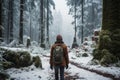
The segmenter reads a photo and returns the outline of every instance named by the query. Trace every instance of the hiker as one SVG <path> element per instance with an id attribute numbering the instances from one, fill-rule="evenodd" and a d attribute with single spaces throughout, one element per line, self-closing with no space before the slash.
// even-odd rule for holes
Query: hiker
<path id="1" fill-rule="evenodd" d="M 56 40 L 56 42 L 52 45 L 51 49 L 50 58 L 50 67 L 53 71 L 53 67 L 55 71 L 55 80 L 59 80 L 64 80 L 64 68 L 68 69 L 69 59 L 68 54 L 67 47 L 64 43 L 61 35 L 57 35 Z M 59 73 L 60 75 L 60 79 L 59 78 Z"/>

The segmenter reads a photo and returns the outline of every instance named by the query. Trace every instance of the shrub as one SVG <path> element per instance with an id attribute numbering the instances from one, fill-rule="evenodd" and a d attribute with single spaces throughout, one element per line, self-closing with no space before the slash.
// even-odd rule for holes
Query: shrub
<path id="1" fill-rule="evenodd" d="M 108 50 L 104 49 L 103 51 L 102 49 L 102 52 L 104 55 L 101 59 L 100 61 L 101 65 L 108 65 L 114 63 L 116 63 L 118 61 L 117 57 L 110 53 Z"/>
<path id="2" fill-rule="evenodd" d="M 82 54 L 82 57 L 88 57 L 88 55 L 89 54 L 86 53 Z"/>
<path id="3" fill-rule="evenodd" d="M 120 51 L 120 48 L 119 50 L 120 44 L 120 29 L 115 30 L 113 31 L 112 35 L 111 39 L 112 37 L 112 42 L 110 50 L 110 52 L 116 56 L 120 59 L 120 53 L 119 55 Z"/>
<path id="4" fill-rule="evenodd" d="M 108 30 L 103 30 L 100 32 L 100 36 L 103 35 L 111 35 L 111 32 Z"/>
<path id="5" fill-rule="evenodd" d="M 42 68 L 42 64 L 41 60 L 39 56 L 35 56 L 37 57 L 33 57 L 33 61 L 34 65 L 38 68 L 38 67 Z"/>
<path id="6" fill-rule="evenodd" d="M 100 53 L 102 52 L 98 49 L 94 49 L 93 52 L 94 59 L 93 57 L 93 59 L 101 60 L 101 59 L 103 56 L 104 55 Z"/>
<path id="7" fill-rule="evenodd" d="M 111 39 L 109 35 L 103 35 L 102 37 L 103 43 L 107 45 L 112 41 L 111 40 Z M 107 43 L 108 43 L 108 44 L 107 44 Z"/>
<path id="8" fill-rule="evenodd" d="M 102 30 L 100 33 L 100 40 L 99 49 L 109 49 L 109 47 L 111 43 L 112 39 L 111 41 L 111 35 L 112 33 L 108 30 Z"/>

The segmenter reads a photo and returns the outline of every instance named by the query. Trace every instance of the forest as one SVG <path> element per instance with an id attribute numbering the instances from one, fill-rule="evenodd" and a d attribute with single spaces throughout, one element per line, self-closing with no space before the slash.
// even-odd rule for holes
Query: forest
<path id="1" fill-rule="evenodd" d="M 36 41 L 42 46 L 41 44 L 49 43 L 50 42 L 49 39 L 51 37 L 49 33 L 53 31 L 48 31 L 56 27 L 53 27 L 51 26 L 54 19 L 53 18 L 52 10 L 55 9 L 55 4 L 53 0 L 33 0 L 35 1 L 27 0 L 1 0 L 1 22 L 0 20 L 1 26 L 1 34 L 0 36 L 2 41 L 8 44 L 14 40 L 17 40 L 21 45 L 23 42 L 23 37 L 26 36 L 30 38 L 32 42 L 33 41 Z M 79 38 L 82 38 L 81 42 L 83 42 L 83 36 L 88 37 L 86 36 L 92 35 L 94 29 L 99 28 L 100 28 L 101 24 L 102 14 L 102 1 L 83 0 L 83 2 L 80 2 L 80 0 L 70 1 L 68 0 L 67 5 L 68 5 L 70 9 L 68 13 L 72 15 L 75 20 L 71 22 L 71 24 L 75 25 L 75 31 L 77 34 L 75 35 Z M 84 26 L 84 30 L 82 27 L 80 26 Z M 85 33 L 82 32 L 86 31 L 85 32 Z M 74 5 L 75 2 L 75 7 Z M 43 47 L 45 47 L 44 45 Z"/>
<path id="2" fill-rule="evenodd" d="M 70 80 L 77 75 L 77 80 L 120 80 L 120 0 L 62 0 L 57 2 L 57 0 L 0 0 L 0 80 L 4 80 L 8 79 L 13 80 L 54 80 L 52 76 L 53 76 L 53 71 L 49 70 L 48 65 L 49 67 L 49 62 L 48 62 L 50 54 L 50 49 L 52 45 L 55 41 L 56 35 L 62 34 L 67 45 L 70 61 L 70 68 L 64 72 L 67 76 L 64 76 L 66 80 Z M 65 20 L 64 12 L 65 8 L 63 7 L 62 2 L 64 2 L 68 10 L 66 15 L 71 17 L 72 19 Z M 93 73 L 98 73 L 96 74 L 104 77 L 98 77 L 94 78 Z M 58 4 L 61 4 L 61 9 L 57 11 L 58 7 Z M 85 70 L 84 73 L 78 72 L 79 69 Z M 29 75 L 26 77 L 22 76 L 27 73 L 29 71 Z M 88 74 L 93 77 L 92 78 L 83 75 Z M 46 71 L 49 73 L 44 77 Z M 64 29 L 70 29 L 67 31 Z M 78 68 L 74 68 L 75 65 Z M 69 24 L 65 22 L 71 23 Z"/>

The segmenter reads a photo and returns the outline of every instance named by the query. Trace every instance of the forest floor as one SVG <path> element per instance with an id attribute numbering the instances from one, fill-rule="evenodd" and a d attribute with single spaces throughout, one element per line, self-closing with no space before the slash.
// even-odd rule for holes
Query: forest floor
<path id="1" fill-rule="evenodd" d="M 71 65 L 77 67 L 75 68 L 79 68 L 77 69 L 78 71 L 82 69 L 83 70 L 88 71 L 93 74 L 95 73 L 96 74 L 110 79 L 111 80 L 120 80 L 120 76 L 119 78 L 114 77 L 116 76 L 108 73 L 104 73 L 101 71 L 88 68 L 81 66 L 79 64 L 72 61 L 70 61 L 70 63 Z M 65 78 L 65 80 L 86 80 L 85 77 L 80 77 L 78 74 L 80 73 L 76 73 L 73 75 L 71 75 L 70 76 L 71 72 L 65 72 L 64 76 Z M 50 56 L 45 56 L 44 54 L 44 57 L 48 57 Z M 53 73 L 52 76 L 54 75 Z"/>
<path id="2" fill-rule="evenodd" d="M 120 80 L 120 68 L 118 67 L 110 66 L 112 67 L 106 67 L 99 65 L 92 65 L 88 64 L 93 57 L 89 55 L 88 57 L 76 57 L 76 52 L 75 54 L 74 50 L 71 50 L 71 52 L 69 52 L 69 57 L 70 61 L 69 68 L 67 69 L 65 69 L 65 75 L 64 73 L 65 80 Z M 47 50 L 43 50 L 37 47 L 35 47 L 31 49 L 24 49 L 26 48 L 20 49 L 21 50 L 25 51 L 26 50 L 31 53 L 31 56 L 36 56 L 36 55 L 40 56 L 42 63 L 43 69 L 37 68 L 33 65 L 32 65 L 28 67 L 23 67 L 18 69 L 16 68 L 11 68 L 6 70 L 6 71 L 10 76 L 13 80 L 54 80 L 54 70 L 52 70 L 50 69 L 49 60 L 50 53 L 49 52 L 51 51 Z M 19 49 L 20 48 L 8 48 L 15 51 L 19 50 Z"/>

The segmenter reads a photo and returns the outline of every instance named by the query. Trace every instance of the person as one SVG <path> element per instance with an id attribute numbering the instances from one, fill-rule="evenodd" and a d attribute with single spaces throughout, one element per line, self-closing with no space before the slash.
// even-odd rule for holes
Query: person
<path id="1" fill-rule="evenodd" d="M 64 68 L 68 69 L 69 59 L 67 48 L 67 47 L 64 43 L 61 35 L 57 35 L 56 40 L 56 42 L 52 45 L 50 55 L 50 67 L 53 71 L 53 67 L 55 71 L 55 80 L 59 80 L 64 80 Z M 63 56 L 61 63 L 56 63 L 54 60 L 54 55 L 55 57 L 54 52 L 54 51 L 56 47 L 57 46 L 61 46 L 63 50 L 63 53 L 62 52 L 59 54 L 63 54 Z M 59 73 L 60 75 L 60 79 L 59 78 Z M 58 57 L 57 59 L 59 59 Z"/>

